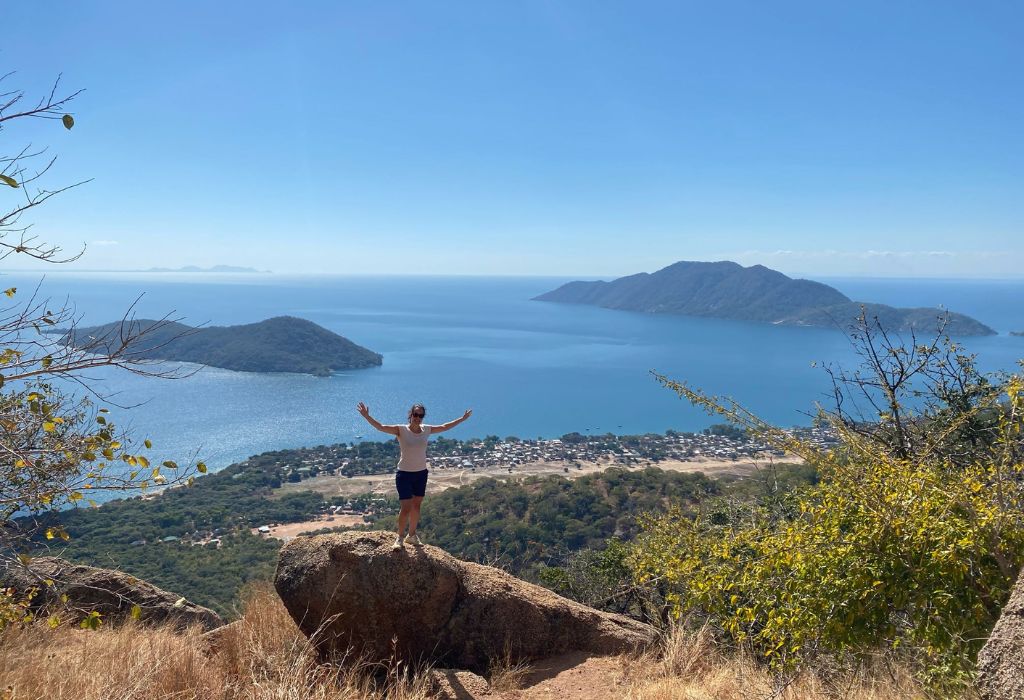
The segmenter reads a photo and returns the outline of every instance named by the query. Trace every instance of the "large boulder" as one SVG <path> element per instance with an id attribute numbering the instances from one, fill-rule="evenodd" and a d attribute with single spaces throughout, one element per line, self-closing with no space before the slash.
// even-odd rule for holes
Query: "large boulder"
<path id="1" fill-rule="evenodd" d="M 988 640 L 978 655 L 977 684 L 981 696 L 986 700 L 1019 700 L 1024 697 L 1024 571 L 1022 571 L 1009 600 L 1005 606 Z"/>
<path id="2" fill-rule="evenodd" d="M 654 628 L 624 616 L 601 612 L 561 597 L 548 590 L 520 580 L 497 569 L 458 560 L 437 547 L 423 546 L 392 550 L 393 534 L 381 532 L 351 532 L 293 539 L 281 551 L 274 585 L 295 622 L 313 640 L 323 659 L 347 653 L 365 656 L 369 661 L 388 661 L 396 657 L 409 663 L 425 661 L 485 673 L 492 661 L 539 659 L 574 650 L 603 654 L 630 652 L 652 644 L 656 635 Z"/>
<path id="3" fill-rule="evenodd" d="M 103 621 L 117 621 L 133 616 L 132 612 L 138 605 L 138 618 L 145 623 L 169 623 L 181 628 L 198 625 L 207 630 L 211 630 L 224 624 L 219 615 L 210 609 L 189 602 L 177 594 L 165 591 L 149 583 L 121 572 L 72 563 L 56 557 L 36 557 L 26 565 L 14 562 L 0 572 L 0 588 L 14 588 L 17 594 L 24 594 L 33 589 L 37 589 L 30 606 L 35 612 L 56 613 L 73 620 L 80 619 L 93 611 L 100 613 Z"/>

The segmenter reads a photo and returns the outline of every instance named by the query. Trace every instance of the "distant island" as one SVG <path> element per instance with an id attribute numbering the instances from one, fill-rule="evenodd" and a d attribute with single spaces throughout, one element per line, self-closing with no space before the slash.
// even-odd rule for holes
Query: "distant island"
<path id="1" fill-rule="evenodd" d="M 945 332 L 960 336 L 995 335 L 993 329 L 970 317 L 936 308 L 897 308 L 881 304 L 855 302 L 830 286 L 809 280 L 795 279 L 761 265 L 744 267 L 732 261 L 710 262 L 681 261 L 653 273 L 641 273 L 619 278 L 612 281 L 573 281 L 533 299 L 543 301 L 592 305 L 610 309 L 763 322 L 784 325 L 843 328 L 857 318 L 863 306 L 868 317 L 876 317 L 887 330 L 932 333 L 937 330 L 940 316 L 946 319 Z"/>
<path id="2" fill-rule="evenodd" d="M 1024 331 L 1010 331 L 1009 335 L 1014 336 L 1024 336 Z"/>
<path id="3" fill-rule="evenodd" d="M 123 330 L 135 334 L 148 331 L 132 355 L 137 358 L 189 362 L 238 371 L 257 372 L 289 372 L 328 376 L 334 371 L 375 367 L 382 365 L 382 356 L 310 321 L 294 317 L 282 316 L 247 325 L 195 328 L 180 323 L 149 320 L 135 320 L 75 329 L 70 342 L 78 348 L 99 342 L 100 347 L 118 347 Z"/>
<path id="4" fill-rule="evenodd" d="M 227 265 L 217 265 L 207 268 L 202 268 L 192 265 L 175 268 L 153 267 L 143 271 L 165 273 L 176 272 L 199 273 L 266 273 L 270 271 L 262 271 L 249 267 L 243 267 Z"/>

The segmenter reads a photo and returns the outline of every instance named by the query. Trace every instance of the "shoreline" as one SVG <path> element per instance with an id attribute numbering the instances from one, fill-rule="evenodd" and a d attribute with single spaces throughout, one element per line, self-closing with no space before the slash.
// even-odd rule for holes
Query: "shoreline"
<path id="1" fill-rule="evenodd" d="M 485 478 L 521 480 L 534 476 L 549 476 L 556 475 L 572 479 L 601 472 L 611 468 L 644 469 L 651 467 L 672 471 L 691 473 L 700 472 L 711 478 L 726 476 L 745 477 L 771 465 L 785 465 L 803 464 L 803 459 L 788 455 L 783 457 L 768 456 L 727 459 L 698 458 L 694 459 L 633 460 L 628 464 L 615 459 L 579 460 L 574 464 L 561 461 L 538 461 L 506 467 L 500 466 L 470 468 L 454 467 L 431 467 L 427 488 L 427 495 L 435 494 L 448 489 L 461 487 Z M 274 498 L 305 491 L 320 493 L 326 497 L 371 494 L 387 497 L 395 494 L 394 471 L 357 475 L 352 476 L 320 474 L 295 483 L 286 483 L 274 490 Z"/>

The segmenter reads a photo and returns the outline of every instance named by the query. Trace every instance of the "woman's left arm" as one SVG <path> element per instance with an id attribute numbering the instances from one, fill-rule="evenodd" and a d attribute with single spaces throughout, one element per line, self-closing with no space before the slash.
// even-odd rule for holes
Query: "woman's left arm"
<path id="1" fill-rule="evenodd" d="M 448 430 L 467 420 L 472 415 L 472 409 L 467 409 L 462 417 L 456 419 L 440 425 L 434 425 L 430 426 L 430 430 L 431 434 L 443 432 Z"/>

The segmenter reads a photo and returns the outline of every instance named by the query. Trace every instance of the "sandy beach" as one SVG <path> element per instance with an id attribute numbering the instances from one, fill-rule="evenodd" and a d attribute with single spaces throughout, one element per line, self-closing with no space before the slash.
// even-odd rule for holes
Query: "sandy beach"
<path id="1" fill-rule="evenodd" d="M 599 472 L 612 467 L 625 467 L 621 463 L 608 460 L 599 462 L 581 461 L 578 468 L 563 462 L 539 462 L 517 465 L 511 468 L 463 469 L 431 469 L 427 490 L 429 494 L 463 486 L 483 478 L 509 479 L 520 480 L 530 476 L 558 475 L 572 479 Z M 281 495 L 301 491 L 316 491 L 327 497 L 373 493 L 388 497 L 394 493 L 394 473 L 390 473 L 347 477 L 336 475 L 320 475 L 295 483 L 286 483 L 276 492 Z M 751 474 L 769 464 L 769 460 L 755 460 L 746 458 L 734 460 L 699 459 L 683 461 L 667 460 L 656 463 L 640 461 L 631 465 L 632 470 L 654 467 L 664 470 L 693 473 L 701 472 L 710 477 Z M 773 459 L 774 464 L 793 464 L 802 462 L 798 457 L 787 457 Z"/>

